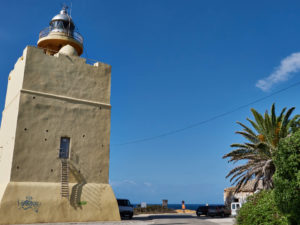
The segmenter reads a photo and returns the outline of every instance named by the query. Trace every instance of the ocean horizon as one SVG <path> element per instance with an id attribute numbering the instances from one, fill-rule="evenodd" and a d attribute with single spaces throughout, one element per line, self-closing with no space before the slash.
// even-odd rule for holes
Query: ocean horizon
<path id="1" fill-rule="evenodd" d="M 186 209 L 193 210 L 198 210 L 196 209 L 200 206 L 205 206 L 206 204 L 185 204 L 186 208 Z M 168 208 L 173 209 L 181 209 L 182 205 L 180 204 L 168 204 Z M 156 205 L 162 205 L 162 203 L 152 204 L 154 203 L 150 203 L 148 204 L 147 202 L 147 206 Z M 217 205 L 225 205 L 223 204 L 208 204 L 208 205 L 212 206 Z M 131 204 L 135 207 L 136 207 L 141 204 Z"/>

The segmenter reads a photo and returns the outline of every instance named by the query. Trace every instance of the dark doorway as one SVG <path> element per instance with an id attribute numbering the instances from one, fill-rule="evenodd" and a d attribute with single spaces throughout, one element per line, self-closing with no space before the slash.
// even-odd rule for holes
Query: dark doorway
<path id="1" fill-rule="evenodd" d="M 65 159 L 69 158 L 69 150 L 70 142 L 70 138 L 66 137 L 62 137 L 60 143 L 60 147 L 59 158 L 61 158 Z"/>

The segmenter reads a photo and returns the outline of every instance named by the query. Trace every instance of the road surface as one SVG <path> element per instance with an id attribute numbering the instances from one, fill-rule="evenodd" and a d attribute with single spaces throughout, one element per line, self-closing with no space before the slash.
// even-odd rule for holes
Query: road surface
<path id="1" fill-rule="evenodd" d="M 119 222 L 98 222 L 78 223 L 74 222 L 70 223 L 44 223 L 39 225 L 163 225 L 167 224 L 180 225 L 234 225 L 234 218 L 219 218 L 203 217 L 205 216 L 198 217 L 194 214 L 160 214 L 158 215 L 140 215 L 136 216 L 131 220 L 123 220 Z M 37 223 L 33 225 L 38 225 Z"/>
<path id="2" fill-rule="evenodd" d="M 133 222 L 137 221 L 144 222 L 146 223 L 141 223 L 141 225 L 152 224 L 163 225 L 167 224 L 182 225 L 186 224 L 187 225 L 192 225 L 196 224 L 203 225 L 233 225 L 234 223 L 234 219 L 232 218 L 221 218 L 217 217 L 215 218 L 200 216 L 202 217 L 198 217 L 194 214 L 161 214 L 159 215 L 137 216 L 131 221 Z M 131 224 L 134 225 L 134 223 Z"/>

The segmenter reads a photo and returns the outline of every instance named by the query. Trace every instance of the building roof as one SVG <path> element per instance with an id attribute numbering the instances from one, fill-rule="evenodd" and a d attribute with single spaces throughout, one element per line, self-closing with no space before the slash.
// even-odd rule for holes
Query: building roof
<path id="1" fill-rule="evenodd" d="M 241 186 L 241 187 L 238 192 L 254 192 L 254 191 L 263 189 L 262 180 L 259 180 L 258 184 L 256 188 L 257 189 L 254 189 L 255 181 L 255 179 L 253 179 L 248 181 L 247 182 L 247 183 Z M 226 188 L 223 190 L 227 192 L 232 192 L 236 190 L 236 187 L 234 186 Z"/>

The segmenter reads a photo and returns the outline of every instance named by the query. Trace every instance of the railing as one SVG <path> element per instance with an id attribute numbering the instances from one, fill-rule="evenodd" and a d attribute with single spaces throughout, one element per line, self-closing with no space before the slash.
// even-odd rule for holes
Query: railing
<path id="1" fill-rule="evenodd" d="M 47 36 L 52 32 L 58 32 L 62 33 L 67 36 L 72 38 L 79 42 L 81 44 L 83 44 L 83 38 L 81 34 L 75 31 L 71 31 L 67 29 L 58 29 L 54 28 L 54 29 L 52 28 L 51 30 L 51 27 L 48 27 L 46 28 L 41 31 L 40 31 L 39 35 L 39 39 L 40 39 Z"/>
<path id="2" fill-rule="evenodd" d="M 68 160 L 66 159 L 61 159 L 61 197 L 69 198 L 69 167 Z"/>

